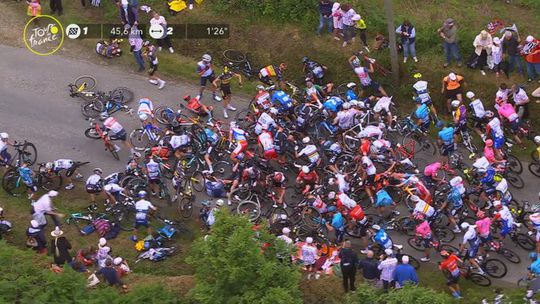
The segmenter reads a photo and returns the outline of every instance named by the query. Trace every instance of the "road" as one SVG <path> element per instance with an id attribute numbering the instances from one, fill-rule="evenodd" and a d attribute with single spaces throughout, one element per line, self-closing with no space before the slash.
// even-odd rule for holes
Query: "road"
<path id="1" fill-rule="evenodd" d="M 26 49 L 0 45 L 0 52 L 3 58 L 0 62 L 0 130 L 9 133 L 12 139 L 19 140 L 27 139 L 37 145 L 39 161 L 49 161 L 61 158 L 92 162 L 82 170 L 86 176 L 93 167 L 100 167 L 107 173 L 123 170 L 128 152 L 124 150 L 120 152 L 121 161 L 114 160 L 110 154 L 104 150 L 100 142 L 86 138 L 83 133 L 89 125 L 80 112 L 80 100 L 69 97 L 67 85 L 80 75 L 90 74 L 97 78 L 97 88 L 106 91 L 122 86 L 131 88 L 135 94 L 135 101 L 142 97 L 150 97 L 156 106 L 164 104 L 171 106 L 177 105 L 184 94 L 196 94 L 198 90 L 197 86 L 183 82 L 168 82 L 164 89 L 158 90 L 156 86 L 149 84 L 145 75 L 130 73 L 118 67 L 98 65 L 55 56 L 42 57 L 33 55 Z M 530 173 L 524 164 L 524 172 L 522 176 L 527 185 L 523 190 L 512 189 L 514 196 L 521 200 L 536 201 L 540 183 L 538 179 Z M 527 261 L 527 253 L 512 244 L 508 244 L 509 248 L 519 252 L 523 262 L 516 266 L 508 263 L 509 273 L 503 280 L 513 283 L 524 273 Z M 115 116 L 128 131 L 139 126 L 138 119 L 121 113 Z M 210 100 L 210 94 L 205 94 L 204 103 L 217 105 L 216 115 L 221 118 L 221 106 Z M 238 105 L 246 104 L 247 98 L 234 97 L 233 104 Z M 406 238 L 395 235 L 395 243 L 406 244 Z M 410 248 L 405 252 L 412 253 Z M 412 254 L 419 258 L 420 254 Z"/>

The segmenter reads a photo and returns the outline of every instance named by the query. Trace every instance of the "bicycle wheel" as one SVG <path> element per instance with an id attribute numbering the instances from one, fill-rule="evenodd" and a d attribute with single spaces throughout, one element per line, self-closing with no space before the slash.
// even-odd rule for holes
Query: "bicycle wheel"
<path id="1" fill-rule="evenodd" d="M 145 191 L 147 187 L 147 184 L 145 180 L 139 177 L 135 177 L 128 182 L 126 187 L 131 196 L 134 197 L 138 194 L 139 191 Z"/>
<path id="2" fill-rule="evenodd" d="M 475 284 L 479 286 L 486 287 L 490 286 L 491 284 L 491 280 L 486 276 L 482 275 L 478 273 L 470 273 L 468 277 L 468 279 L 472 281 Z"/>
<path id="3" fill-rule="evenodd" d="M 501 261 L 497 259 L 488 259 L 483 263 L 482 268 L 486 273 L 490 276 L 494 278 L 501 278 L 505 276 L 507 272 L 507 268 L 505 264 Z"/>
<path id="4" fill-rule="evenodd" d="M 414 236 L 415 237 L 410 237 L 407 241 L 408 244 L 414 249 L 418 251 L 423 251 L 425 248 L 422 240 L 419 240 L 419 238 Z"/>
<path id="5" fill-rule="evenodd" d="M 508 171 L 505 177 L 510 185 L 517 189 L 522 189 L 525 185 L 525 184 L 522 178 L 516 173 L 512 171 Z"/>
<path id="6" fill-rule="evenodd" d="M 129 210 L 123 207 L 121 207 L 122 209 L 117 211 L 117 212 L 112 213 L 117 223 L 121 230 L 126 231 L 130 231 L 134 230 L 135 226 L 135 214 L 134 210 Z"/>
<path id="7" fill-rule="evenodd" d="M 160 106 L 155 109 L 155 117 L 158 122 L 163 125 L 171 125 L 174 120 L 176 115 L 174 110 L 172 108 L 165 106 Z"/>
<path id="8" fill-rule="evenodd" d="M 20 159 L 22 162 L 26 162 L 30 166 L 34 165 L 37 159 L 37 150 L 34 144 L 29 142 L 26 142 L 23 146 L 21 150 Z"/>
<path id="9" fill-rule="evenodd" d="M 193 189 L 197 192 L 203 192 L 201 191 L 205 190 L 205 179 L 203 175 L 200 171 L 198 171 L 194 173 L 193 174 L 190 178 Z"/>
<path id="10" fill-rule="evenodd" d="M 243 187 L 241 187 L 236 189 L 230 195 L 232 203 L 240 203 L 240 202 L 248 200 L 251 196 L 252 195 L 251 191 L 247 188 Z"/>
<path id="11" fill-rule="evenodd" d="M 241 63 L 245 62 L 247 58 L 245 54 L 240 51 L 232 49 L 228 49 L 223 52 L 223 58 L 225 62 L 240 63 Z"/>
<path id="12" fill-rule="evenodd" d="M 456 247 L 452 245 L 448 244 L 441 244 L 439 247 L 439 252 L 445 250 L 450 253 L 458 253 L 459 251 L 460 250 Z"/>
<path id="13" fill-rule="evenodd" d="M 231 176 L 232 170 L 232 165 L 230 162 L 226 161 L 221 161 L 217 162 L 212 165 L 213 169 L 213 175 L 219 179 L 227 179 Z"/>
<path id="14" fill-rule="evenodd" d="M 183 218 L 189 218 L 192 216 L 193 210 L 193 205 L 191 199 L 187 198 L 183 198 L 179 201 L 178 206 L 178 210 L 180 214 Z"/>
<path id="15" fill-rule="evenodd" d="M 116 160 L 119 160 L 119 155 L 114 144 L 110 143 L 106 143 L 105 145 L 107 150 L 111 153 Z"/>
<path id="16" fill-rule="evenodd" d="M 434 232 L 435 232 L 436 239 L 442 242 L 452 242 L 455 238 L 455 234 L 452 230 L 447 227 L 442 227 L 440 228 L 436 228 Z"/>
<path id="17" fill-rule="evenodd" d="M 357 165 L 355 161 L 354 160 L 354 156 L 349 154 L 342 154 L 337 158 L 336 162 L 336 166 L 338 170 L 345 174 L 355 172 L 357 169 Z"/>
<path id="18" fill-rule="evenodd" d="M 54 175 L 40 174 L 38 175 L 39 183 L 43 189 L 48 191 L 55 190 L 55 191 L 59 190 L 62 184 L 62 176 L 60 175 Z"/>
<path id="19" fill-rule="evenodd" d="M 85 103 L 81 105 L 81 110 L 83 115 L 87 118 L 97 118 L 104 110 L 104 105 L 102 101 L 98 99 L 93 100 Z"/>
<path id="20" fill-rule="evenodd" d="M 540 151 L 537 149 L 536 149 L 531 152 L 531 157 L 535 162 L 540 160 Z"/>
<path id="21" fill-rule="evenodd" d="M 22 194 L 27 190 L 27 186 L 24 183 L 16 168 L 12 168 L 7 171 L 4 175 L 2 181 L 2 186 L 4 190 L 8 193 L 13 196 L 18 196 Z"/>
<path id="22" fill-rule="evenodd" d="M 517 264 L 521 262 L 519 255 L 509 249 L 503 248 L 501 253 L 509 262 Z"/>
<path id="23" fill-rule="evenodd" d="M 116 102 L 125 105 L 133 100 L 134 96 L 134 94 L 129 88 L 123 87 L 118 87 L 113 90 L 110 94 L 110 98 Z"/>
<path id="24" fill-rule="evenodd" d="M 95 88 L 95 87 L 97 83 L 96 79 L 92 76 L 88 75 L 84 75 L 79 77 L 74 81 L 75 88 L 76 87 L 78 92 L 86 91 L 90 91 Z"/>
<path id="25" fill-rule="evenodd" d="M 357 133 L 352 130 L 348 130 L 350 131 L 346 131 L 343 135 L 343 141 L 345 149 L 350 152 L 355 152 L 359 149 L 361 142 L 360 138 L 358 138 Z"/>
<path id="26" fill-rule="evenodd" d="M 199 161 L 193 156 L 183 156 L 178 162 L 178 166 L 180 166 L 184 173 L 189 174 L 187 175 L 193 174 L 198 171 L 200 171 L 199 165 Z"/>
<path id="27" fill-rule="evenodd" d="M 302 221 L 308 226 L 314 229 L 316 229 L 322 225 L 323 225 L 323 219 L 319 211 L 316 209 L 312 207 L 304 207 L 302 211 Z"/>
<path id="28" fill-rule="evenodd" d="M 523 167 L 521 161 L 515 156 L 511 154 L 507 155 L 508 169 L 519 174 L 521 174 L 523 171 Z"/>
<path id="29" fill-rule="evenodd" d="M 250 221 L 253 222 L 257 220 L 260 217 L 261 213 L 260 207 L 258 203 L 251 201 L 241 201 L 237 208 L 237 214 L 244 216 L 247 216 Z"/>
<path id="30" fill-rule="evenodd" d="M 516 236 L 514 241 L 518 244 L 518 246 L 527 251 L 531 251 L 535 249 L 536 245 L 533 239 L 531 239 L 531 237 L 526 234 L 522 233 L 518 233 Z"/>
<path id="31" fill-rule="evenodd" d="M 415 234 L 415 230 L 416 226 L 415 221 L 407 216 L 398 219 L 397 223 L 399 227 L 399 230 L 409 236 L 414 236 Z"/>
<path id="32" fill-rule="evenodd" d="M 94 139 L 100 139 L 100 137 L 95 128 L 93 127 L 89 127 L 91 128 L 86 129 L 84 133 L 87 138 Z"/>
<path id="33" fill-rule="evenodd" d="M 537 177 L 540 177 L 540 161 L 537 161 L 530 163 L 528 166 L 530 172 Z"/>
<path id="34" fill-rule="evenodd" d="M 148 147 L 150 147 L 151 142 L 144 130 L 139 128 L 140 129 L 134 129 L 130 134 L 129 138 L 130 142 L 136 151 L 143 151 Z"/>

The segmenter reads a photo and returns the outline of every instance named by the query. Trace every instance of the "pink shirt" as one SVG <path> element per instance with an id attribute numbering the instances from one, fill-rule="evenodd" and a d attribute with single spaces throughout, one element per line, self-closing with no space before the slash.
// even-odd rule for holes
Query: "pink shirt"
<path id="1" fill-rule="evenodd" d="M 424 221 L 416 227 L 416 234 L 420 236 L 425 239 L 431 238 L 431 229 L 428 222 L 426 221 Z"/>
<path id="2" fill-rule="evenodd" d="M 476 221 L 475 225 L 480 236 L 485 237 L 486 237 L 489 235 L 490 231 L 491 219 L 488 217 L 485 218 L 477 221 Z"/>
<path id="3" fill-rule="evenodd" d="M 503 116 L 504 117 L 509 121 L 511 122 L 518 118 L 518 116 L 515 111 L 514 107 L 509 103 L 503 103 L 503 104 L 499 106 L 498 111 L 499 115 Z"/>
<path id="4" fill-rule="evenodd" d="M 435 162 L 425 167 L 424 171 L 424 175 L 427 176 L 435 176 L 437 172 L 442 166 L 443 165 L 439 162 Z"/>
<path id="5" fill-rule="evenodd" d="M 496 162 L 495 161 L 496 159 L 494 154 L 494 150 L 491 148 L 486 146 L 485 148 L 484 146 L 484 155 L 489 162 L 490 163 Z"/>

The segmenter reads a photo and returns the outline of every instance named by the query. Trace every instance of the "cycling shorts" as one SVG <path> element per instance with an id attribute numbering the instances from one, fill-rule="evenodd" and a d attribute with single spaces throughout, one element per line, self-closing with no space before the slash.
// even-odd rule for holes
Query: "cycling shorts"
<path id="1" fill-rule="evenodd" d="M 273 148 L 272 150 L 264 151 L 264 158 L 268 160 L 274 159 L 278 157 L 277 153 Z"/>
<path id="2" fill-rule="evenodd" d="M 201 86 L 205 87 L 208 81 L 210 84 L 211 82 L 212 84 L 215 79 L 215 76 L 213 73 L 207 76 L 201 76 L 200 79 L 200 86 Z"/>
<path id="3" fill-rule="evenodd" d="M 474 246 L 467 249 L 466 257 L 470 259 L 472 259 L 476 257 L 478 252 L 479 246 Z"/>
<path id="4" fill-rule="evenodd" d="M 495 138 L 494 136 L 493 143 L 494 143 L 493 145 L 495 149 L 501 149 L 503 146 L 505 142 L 504 136 L 496 136 Z"/>
<path id="5" fill-rule="evenodd" d="M 149 221 L 147 219 L 141 220 L 137 219 L 135 222 L 135 228 L 137 229 L 139 227 L 144 227 L 148 228 L 149 226 Z"/>
<path id="6" fill-rule="evenodd" d="M 110 139 L 113 140 L 117 140 L 126 141 L 127 139 L 127 133 L 124 128 L 121 131 L 117 133 L 110 136 Z"/>
<path id="7" fill-rule="evenodd" d="M 248 144 L 249 143 L 245 140 L 237 142 L 237 146 L 236 147 L 232 153 L 232 154 L 236 156 L 237 155 L 247 150 Z"/>
<path id="8" fill-rule="evenodd" d="M 442 150 L 441 153 L 443 156 L 447 156 L 454 152 L 455 151 L 455 147 L 454 143 L 450 143 L 452 144 L 443 144 Z"/>

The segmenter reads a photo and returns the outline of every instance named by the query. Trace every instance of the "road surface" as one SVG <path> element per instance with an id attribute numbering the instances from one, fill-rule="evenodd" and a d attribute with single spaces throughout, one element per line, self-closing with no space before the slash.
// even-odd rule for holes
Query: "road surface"
<path id="1" fill-rule="evenodd" d="M 163 105 L 176 106 L 185 94 L 197 94 L 198 86 L 184 82 L 168 82 L 164 89 L 159 90 L 147 81 L 145 75 L 130 73 L 120 68 L 112 66 L 103 66 L 56 56 L 41 57 L 32 54 L 26 49 L 0 45 L 0 52 L 3 58 L 0 62 L 0 130 L 9 133 L 12 139 L 19 140 L 25 139 L 34 143 L 38 150 L 38 161 L 49 161 L 62 158 L 92 162 L 81 171 L 87 175 L 93 167 L 101 167 L 106 174 L 124 169 L 128 151 L 120 151 L 121 161 L 113 160 L 111 153 L 104 151 L 102 142 L 86 138 L 83 133 L 89 126 L 88 121 L 84 120 L 80 112 L 81 100 L 69 97 L 67 85 L 79 76 L 87 74 L 95 76 L 98 82 L 97 89 L 105 91 L 111 90 L 117 87 L 129 87 L 135 92 L 135 101 L 142 97 L 150 97 L 156 106 Z M 538 179 L 529 173 L 524 164 L 523 178 L 526 183 L 525 189 L 520 190 L 512 189 L 514 196 L 521 200 L 536 201 L 540 183 Z M 517 266 L 507 263 L 510 272 L 503 280 L 513 283 L 524 273 L 528 262 L 527 253 L 512 244 L 508 244 L 510 249 L 520 252 L 523 262 Z M 116 117 L 128 132 L 139 126 L 138 118 L 119 113 Z M 210 100 L 210 94 L 206 93 L 204 102 L 216 106 L 216 116 L 222 118 L 221 106 Z M 234 97 L 233 104 L 240 107 L 245 106 L 247 98 Z M 406 244 L 406 238 L 395 235 L 395 243 Z M 407 245 L 405 252 L 413 253 Z M 416 258 L 421 256 L 414 251 Z"/>

